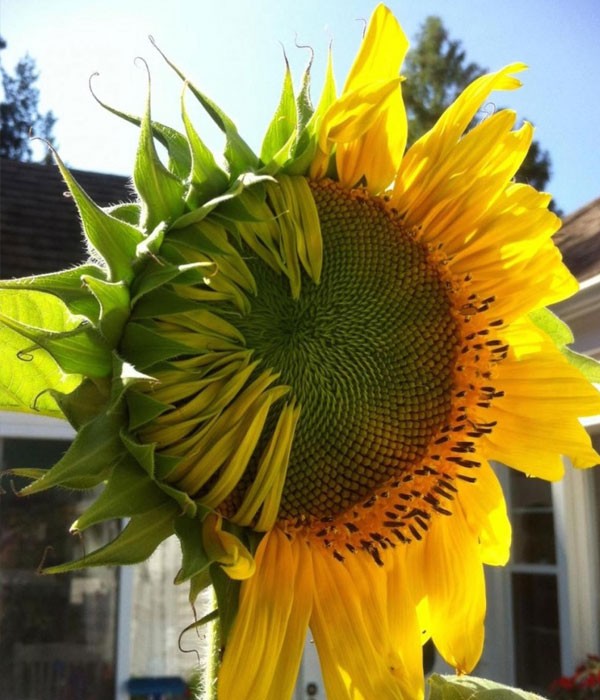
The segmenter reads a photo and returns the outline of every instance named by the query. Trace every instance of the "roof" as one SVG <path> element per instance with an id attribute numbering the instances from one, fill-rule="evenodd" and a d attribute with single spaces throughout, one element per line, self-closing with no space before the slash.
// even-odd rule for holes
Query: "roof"
<path id="1" fill-rule="evenodd" d="M 0 162 L 1 187 L 0 226 L 0 277 L 18 277 L 55 271 L 83 262 L 87 257 L 79 220 L 73 200 L 65 193 L 67 189 L 56 166 L 4 160 Z M 600 197 L 563 219 L 563 227 L 555 238 L 567 265 L 581 282 L 600 273 Z M 103 206 L 130 200 L 132 191 L 127 177 L 91 172 L 72 170 L 73 176 L 96 203 Z"/>
<path id="2" fill-rule="evenodd" d="M 579 281 L 583 281 L 600 274 L 600 196 L 563 219 L 563 226 L 554 239 L 561 251 L 566 264 Z"/>
<path id="3" fill-rule="evenodd" d="M 25 276 L 56 271 L 84 262 L 88 256 L 75 204 L 56 166 L 36 163 L 26 163 L 2 159 L 0 165 L 0 277 L 4 278 Z M 73 176 L 94 201 L 102 206 L 132 200 L 128 178 L 120 176 L 73 170 Z"/>

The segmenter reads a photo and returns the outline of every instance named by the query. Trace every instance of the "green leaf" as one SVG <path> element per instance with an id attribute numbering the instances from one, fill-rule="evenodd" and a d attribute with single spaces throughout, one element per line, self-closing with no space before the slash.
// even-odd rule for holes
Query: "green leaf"
<path id="1" fill-rule="evenodd" d="M 260 157 L 262 162 L 267 166 L 271 161 L 284 162 L 288 159 L 295 140 L 297 123 L 297 107 L 289 64 L 286 56 L 285 61 L 286 67 L 282 91 L 279 104 L 264 137 Z"/>
<path id="2" fill-rule="evenodd" d="M 42 350 L 33 354 L 27 352 L 31 338 L 22 331 L 26 330 L 42 333 L 46 330 L 65 331 L 77 327 L 80 320 L 70 314 L 65 305 L 55 296 L 34 290 L 18 289 L 1 289 L 0 294 L 0 341 L 4 356 L 0 365 L 0 406 L 5 410 L 35 413 L 58 417 L 63 416 L 51 394 L 52 390 L 65 393 L 72 392 L 81 381 L 80 376 L 66 376 L 50 354 Z"/>
<path id="3" fill-rule="evenodd" d="M 63 302 L 71 314 L 84 316 L 94 323 L 98 321 L 100 309 L 97 301 L 89 292 L 82 283 L 82 277 L 86 276 L 101 280 L 105 279 L 106 275 L 104 270 L 94 265 L 88 264 L 60 272 L 15 279 L 0 281 L 0 290 L 5 289 L 35 291 L 44 292 L 55 296 Z"/>
<path id="4" fill-rule="evenodd" d="M 148 475 L 142 467 L 130 455 L 125 455 L 123 459 L 115 466 L 103 491 L 93 504 L 86 509 L 73 525 L 71 530 L 83 530 L 95 524 L 106 520 L 117 519 L 139 515 L 157 507 L 166 502 L 168 497 Z"/>
<path id="5" fill-rule="evenodd" d="M 259 163 L 258 158 L 251 149 L 240 136 L 234 123 L 219 107 L 187 80 L 182 71 L 169 60 L 152 39 L 153 44 L 165 61 L 187 85 L 210 117 L 226 136 L 225 156 L 230 166 L 231 176 L 236 177 L 243 172 L 258 169 Z"/>
<path id="6" fill-rule="evenodd" d="M 568 348 L 565 347 L 560 350 L 570 364 L 580 371 L 587 380 L 593 383 L 600 383 L 600 361 L 576 352 Z"/>
<path id="7" fill-rule="evenodd" d="M 46 350 L 54 359 L 64 372 L 68 374 L 77 374 L 86 375 L 92 378 L 103 378 L 110 374 L 112 363 L 110 351 L 104 340 L 94 328 L 83 324 L 77 329 L 63 333 L 52 333 L 21 327 L 18 331 L 24 336 L 33 341 L 35 345 L 24 348 L 22 353 L 26 354 L 34 352 L 39 348 Z"/>
<path id="8" fill-rule="evenodd" d="M 212 562 L 205 551 L 203 543 L 203 524 L 201 518 L 190 518 L 180 517 L 175 522 L 175 532 L 180 541 L 182 552 L 182 566 L 175 579 L 175 583 L 178 584 L 185 582 L 208 568 Z"/>
<path id="9" fill-rule="evenodd" d="M 111 215 L 96 205 L 75 180 L 56 153 L 53 154 L 64 180 L 72 195 L 82 220 L 84 232 L 89 242 L 104 260 L 108 267 L 111 281 L 125 280 L 130 281 L 133 275 L 132 263 L 135 257 L 136 246 L 143 238 L 143 234 L 135 227 Z"/>
<path id="10" fill-rule="evenodd" d="M 544 700 L 542 697 L 533 693 L 513 688 L 488 680 L 467 676 L 443 676 L 434 673 L 429 679 L 430 691 L 429 700 Z"/>
<path id="11" fill-rule="evenodd" d="M 96 486 L 108 478 L 115 464 L 119 462 L 127 452 L 119 437 L 119 431 L 123 418 L 117 413 L 103 413 L 84 425 L 77 434 L 65 455 L 50 469 L 45 472 L 44 476 L 25 487 L 21 492 L 22 496 L 37 493 L 57 486 L 76 489 L 87 489 Z"/>
<path id="12" fill-rule="evenodd" d="M 174 520 L 178 509 L 176 504 L 171 502 L 156 507 L 144 514 L 133 516 L 128 524 L 115 540 L 92 553 L 76 561 L 44 569 L 41 573 L 48 574 L 63 573 L 80 569 L 91 566 L 106 566 L 135 564 L 145 560 L 153 553 L 160 543 L 172 535 L 174 531 Z"/>
<path id="13" fill-rule="evenodd" d="M 129 315 L 129 288 L 122 282 L 109 282 L 84 275 L 82 280 L 90 290 L 100 305 L 99 330 L 111 347 L 115 347 L 118 343 L 123 328 Z"/>
<path id="14" fill-rule="evenodd" d="M 529 314 L 530 320 L 539 328 L 549 335 L 557 347 L 561 348 L 574 342 L 574 337 L 568 325 L 564 322 L 550 310 L 546 308 L 542 308 L 534 311 Z"/>
<path id="15" fill-rule="evenodd" d="M 163 222 L 169 222 L 177 218 L 185 209 L 184 194 L 185 189 L 181 180 L 170 172 L 161 162 L 155 149 L 150 112 L 150 77 L 148 72 L 148 92 L 145 113 L 141 123 L 140 139 L 134 169 L 133 178 L 136 189 L 140 196 L 144 205 L 141 216 L 141 226 L 148 232 L 153 231 Z"/>
<path id="16" fill-rule="evenodd" d="M 574 342 L 574 337 L 568 325 L 546 307 L 529 313 L 529 318 L 536 326 L 547 334 L 569 363 L 582 373 L 582 374 L 588 381 L 598 383 L 600 382 L 600 362 L 590 357 L 583 355 L 572 350 L 566 346 Z"/>

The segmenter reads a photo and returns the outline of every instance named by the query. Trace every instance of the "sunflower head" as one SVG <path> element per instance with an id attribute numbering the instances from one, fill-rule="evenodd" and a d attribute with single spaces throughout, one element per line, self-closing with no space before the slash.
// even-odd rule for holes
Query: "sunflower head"
<path id="1" fill-rule="evenodd" d="M 475 80 L 444 114 L 437 125 L 406 151 L 406 121 L 399 70 L 409 44 L 387 7 L 376 8 L 341 94 L 336 93 L 330 61 L 320 101 L 313 108 L 308 92 L 310 66 L 297 96 L 287 68 L 281 98 L 258 155 L 242 139 L 233 122 L 167 59 L 184 82 L 181 132 L 151 120 L 149 100 L 142 118 L 110 110 L 141 127 L 134 174 L 137 201 L 103 210 L 91 201 L 56 155 L 57 163 L 76 202 L 93 255 L 91 262 L 59 274 L 2 282 L 2 319 L 8 372 L 26 377 L 6 408 L 66 416 L 78 433 L 65 457 L 49 471 L 15 470 L 32 479 L 24 494 L 57 486 L 88 489 L 104 484 L 102 494 L 72 526 L 77 532 L 106 519 L 130 519 L 115 541 L 77 561 L 48 569 L 56 573 L 84 566 L 138 563 L 174 533 L 182 544 L 182 566 L 175 582 L 190 581 L 193 598 L 206 585 L 215 586 L 226 646 L 219 689 L 222 699 L 289 697 L 308 623 L 314 632 L 330 697 L 347 698 L 352 686 L 361 697 L 418 697 L 422 691 L 421 643 L 432 636 L 442 655 L 461 672 L 470 671 L 482 651 L 485 604 L 482 563 L 504 563 L 511 537 L 503 497 L 488 460 L 498 460 L 541 478 L 560 478 L 563 453 L 581 467 L 599 460 L 577 418 L 600 412 L 600 399 L 582 372 L 598 379 L 598 369 L 564 347 L 573 338 L 545 307 L 572 294 L 577 287 L 551 240 L 560 223 L 547 209 L 549 196 L 512 181 L 532 142 L 529 124 L 515 130 L 515 113 L 504 109 L 467 129 L 491 91 L 518 88 L 519 63 Z M 224 164 L 219 164 L 191 123 L 185 104 L 195 98 L 225 134 Z M 167 147 L 168 164 L 160 161 L 154 142 Z"/>

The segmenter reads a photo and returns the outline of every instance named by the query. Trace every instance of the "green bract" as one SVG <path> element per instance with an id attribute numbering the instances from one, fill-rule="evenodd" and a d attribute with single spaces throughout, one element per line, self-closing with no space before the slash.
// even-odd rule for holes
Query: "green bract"
<path id="1" fill-rule="evenodd" d="M 151 120 L 149 99 L 142 119 L 102 105 L 141 128 L 133 178 L 138 201 L 109 208 L 98 207 L 85 193 L 55 153 L 56 162 L 76 204 L 90 252 L 90 261 L 77 268 L 52 274 L 0 282 L 0 336 L 5 352 L 0 374 L 0 409 L 66 418 L 78 432 L 69 450 L 51 470 L 15 469 L 12 473 L 32 480 L 21 492 L 24 496 L 54 487 L 88 490 L 104 484 L 102 493 L 71 527 L 76 532 L 108 519 L 128 519 L 128 523 L 114 541 L 78 560 L 45 569 L 45 573 L 59 573 L 87 566 L 132 564 L 148 557 L 163 540 L 174 534 L 181 540 L 183 559 L 177 582 L 190 581 L 192 598 L 209 582 L 208 569 L 216 563 L 230 566 L 227 534 L 253 551 L 261 535 L 247 534 L 233 523 L 216 523 L 214 541 L 206 552 L 205 517 L 231 490 L 255 445 L 270 408 L 278 400 L 283 408 L 261 461 L 262 473 L 239 509 L 238 525 L 253 522 L 270 498 L 270 521 L 282 484 L 273 483 L 271 462 L 284 459 L 278 438 L 292 434 L 299 412 L 286 387 L 273 385 L 276 374 L 260 372 L 233 321 L 248 310 L 257 285 L 244 260 L 244 251 L 252 252 L 270 268 L 287 277 L 293 298 L 298 298 L 303 273 L 318 284 L 321 270 L 322 248 L 319 220 L 305 175 L 314 156 L 319 121 L 336 94 L 330 65 L 321 103 L 314 110 L 309 99 L 310 66 L 306 71 L 299 96 L 295 96 L 290 73 L 287 66 L 281 98 L 258 157 L 240 136 L 233 122 L 165 58 L 185 83 L 181 101 L 183 133 Z M 163 417 L 166 445 L 172 432 L 178 438 L 178 424 L 193 420 L 208 434 L 208 456 L 216 465 L 208 494 L 196 498 L 199 486 L 194 475 L 178 479 L 183 455 L 158 453 L 156 441 L 142 439 L 148 424 Z M 189 120 L 185 101 L 194 96 L 226 136 L 225 164 L 219 166 Z M 211 577 L 221 600 L 235 601 L 238 583 L 213 566 Z M 195 393 L 194 414 L 177 415 L 177 400 Z M 155 140 L 167 148 L 168 163 L 165 167 L 157 155 Z M 224 439 L 214 444 L 215 427 L 225 427 Z M 232 620 L 236 606 L 229 603 L 226 613 Z"/>

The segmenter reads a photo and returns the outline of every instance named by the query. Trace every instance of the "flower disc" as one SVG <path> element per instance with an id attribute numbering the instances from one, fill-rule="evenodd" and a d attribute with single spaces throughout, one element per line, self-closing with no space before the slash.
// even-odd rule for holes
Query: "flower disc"
<path id="1" fill-rule="evenodd" d="M 280 518 L 332 517 L 370 496 L 391 479 L 399 477 L 419 463 L 432 437 L 446 421 L 450 410 L 453 367 L 458 345 L 458 334 L 447 286 L 440 269 L 427 250 L 383 202 L 360 190 L 345 190 L 330 181 L 311 184 L 323 233 L 323 271 L 321 284 L 306 281 L 298 300 L 291 297 L 286 278 L 256 259 L 249 263 L 258 287 L 251 311 L 238 325 L 250 347 L 265 364 L 280 374 L 280 381 L 292 387 L 303 411 L 296 431 L 280 508 Z"/>

